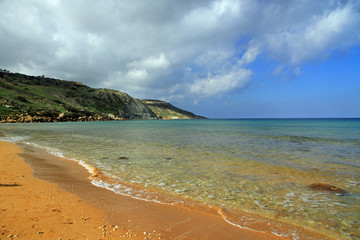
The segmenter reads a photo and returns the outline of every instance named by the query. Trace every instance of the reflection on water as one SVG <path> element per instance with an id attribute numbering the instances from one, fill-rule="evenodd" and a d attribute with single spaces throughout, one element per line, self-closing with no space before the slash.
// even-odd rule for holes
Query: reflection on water
<path id="1" fill-rule="evenodd" d="M 208 205 L 212 205 L 224 208 L 233 213 L 242 210 L 318 229 L 340 233 L 345 238 L 353 238 L 360 237 L 359 225 L 360 207 L 360 120 L 328 120 L 231 120 L 143 121 L 112 122 L 24 124 L 3 124 L 0 133 L 2 139 L 11 137 L 15 141 L 23 141 L 75 160 L 82 161 L 83 165 L 91 166 L 106 174 L 94 179 L 94 184 L 101 185 L 121 194 L 131 195 L 138 198 L 170 203 L 192 200 Z M 308 185 L 315 182 L 325 182 L 344 189 L 350 194 L 342 196 L 326 192 L 311 190 Z M 231 219 L 232 223 L 244 226 L 250 219 L 245 220 L 235 214 Z M 295 237 L 296 230 L 288 236 Z"/>

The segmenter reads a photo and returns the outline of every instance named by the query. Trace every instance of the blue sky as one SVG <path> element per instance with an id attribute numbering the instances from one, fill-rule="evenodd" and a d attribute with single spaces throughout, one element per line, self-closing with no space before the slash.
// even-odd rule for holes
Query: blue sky
<path id="1" fill-rule="evenodd" d="M 360 117 L 360 78 L 360 2 L 356 0 L 332 0 L 326 1 L 292 0 L 285 1 L 271 0 L 205 0 L 199 1 L 137 0 L 95 0 L 91 1 L 79 0 L 74 1 L 56 0 L 2 0 L 0 4 L 2 15 L 0 19 L 0 68 L 32 75 L 40 75 L 67 80 L 81 81 L 92 87 L 117 89 L 138 98 L 148 98 L 166 100 L 177 106 L 211 118 L 304 117 Z"/>
<path id="2" fill-rule="evenodd" d="M 209 117 L 217 118 L 219 115 L 234 118 L 240 117 L 253 118 L 264 118 L 268 117 L 277 118 L 318 118 L 325 117 L 329 118 L 344 117 L 360 117 L 360 47 L 353 47 L 347 51 L 335 54 L 323 61 L 315 62 L 307 64 L 302 67 L 299 76 L 287 79 L 283 76 L 278 76 L 273 74 L 273 70 L 277 63 L 269 61 L 265 59 L 261 61 L 253 63 L 253 68 L 255 73 L 249 86 L 240 92 L 234 92 L 226 96 L 219 99 L 215 98 L 208 103 L 198 103 L 199 106 L 194 106 L 194 111 L 205 111 Z M 215 106 L 219 110 L 212 112 Z"/>

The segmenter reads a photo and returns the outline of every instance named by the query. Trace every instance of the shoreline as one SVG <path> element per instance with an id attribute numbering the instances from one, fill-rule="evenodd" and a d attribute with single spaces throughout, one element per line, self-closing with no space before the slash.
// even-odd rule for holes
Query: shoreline
<path id="1" fill-rule="evenodd" d="M 121 239 L 121 236 L 128 236 L 131 232 L 127 233 L 127 229 L 120 228 L 119 226 L 112 226 L 102 219 L 105 217 L 105 212 L 86 203 L 78 195 L 63 190 L 57 185 L 37 178 L 33 176 L 34 172 L 32 168 L 27 164 L 23 158 L 17 155 L 24 153 L 20 147 L 12 143 L 0 141 L 0 239 L 84 239 L 88 238 L 99 239 L 105 239 L 108 235 L 115 239 Z M 134 239 L 143 239 L 134 237 Z"/>
<path id="2" fill-rule="evenodd" d="M 0 142 L 1 151 L 5 151 L 3 145 L 13 145 L 13 152 L 7 154 L 13 155 L 20 154 L 21 158 L 16 160 L 29 168 L 24 162 L 30 165 L 36 180 L 52 186 L 51 188 L 60 188 L 61 193 L 73 195 L 79 199 L 77 201 L 98 212 L 92 217 L 98 228 L 96 229 L 101 238 L 94 239 L 101 239 L 103 232 L 99 226 L 107 225 L 120 226 L 123 231 L 122 235 L 119 230 L 113 235 L 108 234 L 106 238 L 114 239 L 121 238 L 120 235 L 128 236 L 126 233 L 129 229 L 132 234 L 132 239 L 162 239 L 251 239 L 290 239 L 263 232 L 250 230 L 245 227 L 237 226 L 233 225 L 229 220 L 222 216 L 221 212 L 217 215 L 191 209 L 182 208 L 178 206 L 172 206 L 148 202 L 117 194 L 104 188 L 97 187 L 92 184 L 89 178 L 91 174 L 82 166 L 77 162 L 70 160 L 60 158 L 40 150 L 29 148 L 24 148 L 21 154 L 20 148 L 11 143 Z M 312 237 L 316 239 L 332 239 L 309 231 L 304 230 L 300 230 L 305 236 Z M 65 226 L 66 227 L 73 227 L 74 224 Z M 88 232 L 88 229 L 83 229 L 85 233 Z M 29 175 L 30 168 L 26 174 Z M 5 213 L 1 211 L 1 216 Z"/>

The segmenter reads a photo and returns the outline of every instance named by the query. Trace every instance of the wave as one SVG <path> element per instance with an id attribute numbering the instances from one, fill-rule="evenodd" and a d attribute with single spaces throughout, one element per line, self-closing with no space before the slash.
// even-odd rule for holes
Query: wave
<path id="1" fill-rule="evenodd" d="M 6 136 L 4 137 L 0 137 L 0 140 L 3 141 L 15 143 L 21 142 L 30 138 L 27 136 Z"/>

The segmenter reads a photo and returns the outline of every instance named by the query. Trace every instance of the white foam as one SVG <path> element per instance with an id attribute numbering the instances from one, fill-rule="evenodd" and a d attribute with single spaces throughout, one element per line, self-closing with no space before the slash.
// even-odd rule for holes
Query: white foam
<path id="1" fill-rule="evenodd" d="M 218 211 L 218 212 L 221 217 L 228 223 L 231 225 L 232 225 L 239 228 L 248 230 L 256 232 L 265 233 L 267 232 L 264 231 L 256 230 L 254 229 L 239 225 L 240 224 L 236 224 L 228 220 L 221 210 L 220 208 Z"/>
<path id="2" fill-rule="evenodd" d="M 21 142 L 29 138 L 30 137 L 24 136 L 14 136 L 12 137 L 0 137 L 0 140 L 3 141 L 15 143 Z"/>
<path id="3" fill-rule="evenodd" d="M 125 196 L 130 197 L 134 199 L 150 202 L 153 202 L 164 205 L 174 205 L 179 203 L 181 202 L 168 203 L 162 202 L 153 198 L 150 197 L 150 195 L 143 191 L 141 192 L 146 194 L 146 197 L 141 196 L 141 194 L 137 193 L 139 194 L 134 195 L 134 190 L 133 188 L 118 184 L 116 185 L 111 184 L 101 181 L 96 180 L 92 180 L 91 183 L 96 186 L 99 187 L 105 188 L 118 194 Z"/>

